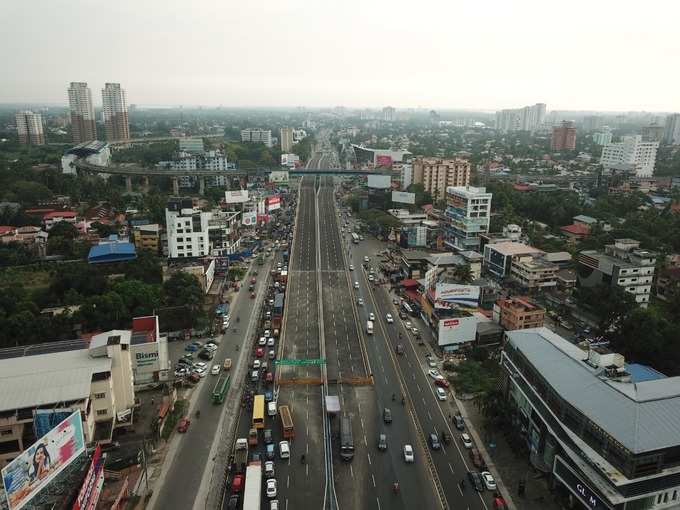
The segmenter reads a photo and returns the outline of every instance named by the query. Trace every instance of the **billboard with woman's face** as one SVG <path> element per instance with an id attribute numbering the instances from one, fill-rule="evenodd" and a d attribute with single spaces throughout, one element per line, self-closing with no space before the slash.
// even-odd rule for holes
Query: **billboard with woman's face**
<path id="1" fill-rule="evenodd" d="M 85 445 L 80 411 L 75 411 L 69 416 L 23 452 L 1 471 L 8 504 L 10 510 L 19 510 L 44 488 L 66 467 L 85 451 Z"/>

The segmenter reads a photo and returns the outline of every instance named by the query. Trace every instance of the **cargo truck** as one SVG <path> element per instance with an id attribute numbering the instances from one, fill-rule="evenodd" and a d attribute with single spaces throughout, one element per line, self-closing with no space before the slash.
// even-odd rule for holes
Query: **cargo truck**
<path id="1" fill-rule="evenodd" d="M 238 438 L 236 442 L 234 454 L 234 459 L 235 471 L 238 473 L 244 473 L 248 459 L 248 443 L 246 438 Z"/>
<path id="2" fill-rule="evenodd" d="M 243 505 L 243 510 L 260 510 L 262 481 L 262 471 L 261 462 L 257 461 L 249 463 L 246 469 L 246 476 Z"/>

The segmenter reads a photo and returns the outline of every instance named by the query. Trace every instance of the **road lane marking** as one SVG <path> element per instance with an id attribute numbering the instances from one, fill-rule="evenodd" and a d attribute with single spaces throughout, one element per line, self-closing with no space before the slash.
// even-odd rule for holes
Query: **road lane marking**
<path id="1" fill-rule="evenodd" d="M 376 487 L 376 485 L 375 478 L 373 474 L 371 474 L 372 482 L 375 489 Z"/>
<path id="2" fill-rule="evenodd" d="M 367 453 L 367 456 L 369 465 L 372 465 L 370 453 Z"/>
<path id="3" fill-rule="evenodd" d="M 451 464 L 452 463 L 448 463 L 449 468 L 452 474 L 455 474 L 454 470 Z"/>

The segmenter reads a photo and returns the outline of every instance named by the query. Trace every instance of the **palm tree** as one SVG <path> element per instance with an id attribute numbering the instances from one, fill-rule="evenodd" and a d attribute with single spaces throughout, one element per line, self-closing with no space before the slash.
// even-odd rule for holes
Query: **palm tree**
<path id="1" fill-rule="evenodd" d="M 461 284 L 466 284 L 472 282 L 473 278 L 472 272 L 469 264 L 460 265 L 455 267 L 453 274 L 454 278 Z"/>

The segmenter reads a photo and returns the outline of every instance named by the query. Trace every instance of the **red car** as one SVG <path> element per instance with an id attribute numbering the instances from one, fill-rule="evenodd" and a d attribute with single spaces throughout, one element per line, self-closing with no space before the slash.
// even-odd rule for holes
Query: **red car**
<path id="1" fill-rule="evenodd" d="M 250 283 L 254 285 L 256 282 L 256 278 L 252 277 L 254 278 L 251 278 Z"/>
<path id="2" fill-rule="evenodd" d="M 434 384 L 437 386 L 444 388 L 448 388 L 450 385 L 447 379 L 435 379 Z"/>
<path id="3" fill-rule="evenodd" d="M 231 486 L 232 490 L 232 494 L 234 494 L 238 493 L 242 491 L 244 482 L 244 478 L 242 474 L 238 474 L 233 478 Z"/>
<path id="4" fill-rule="evenodd" d="M 179 421 L 177 429 L 178 432 L 182 433 L 186 433 L 190 425 L 190 420 L 186 417 L 182 417 Z"/>
<path id="5" fill-rule="evenodd" d="M 273 373 L 271 372 L 267 372 L 265 377 L 265 381 L 268 383 L 274 382 L 273 381 Z"/>
<path id="6" fill-rule="evenodd" d="M 256 296 L 255 292 L 251 292 L 250 297 L 252 299 L 254 299 Z"/>
<path id="7" fill-rule="evenodd" d="M 256 357 L 261 358 L 264 356 L 264 348 L 260 347 L 259 346 L 256 350 L 255 355 L 256 353 Z"/>
<path id="8" fill-rule="evenodd" d="M 500 496 L 496 496 L 494 499 L 493 504 L 493 510 L 507 510 L 507 505 L 504 499 Z"/>

